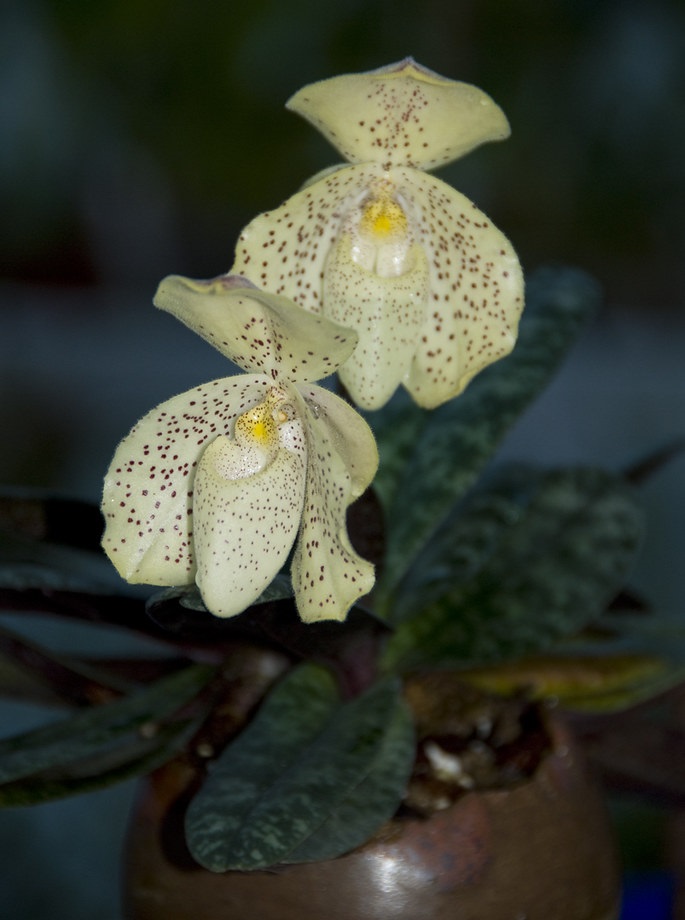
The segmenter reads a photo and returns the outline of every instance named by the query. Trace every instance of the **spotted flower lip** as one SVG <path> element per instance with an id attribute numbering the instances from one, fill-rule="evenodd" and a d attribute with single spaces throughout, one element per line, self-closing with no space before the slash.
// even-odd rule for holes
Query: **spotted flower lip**
<path id="1" fill-rule="evenodd" d="M 241 233 L 232 271 L 281 296 L 287 296 L 308 311 L 357 330 L 360 343 L 338 373 L 353 400 L 364 409 L 379 409 L 402 384 L 421 407 L 433 408 L 459 394 L 478 372 L 513 349 L 523 303 L 523 278 L 519 261 L 509 241 L 470 200 L 425 171 L 464 155 L 482 143 L 507 138 L 510 129 L 505 116 L 491 98 L 477 88 L 440 77 L 409 59 L 369 73 L 340 76 L 307 86 L 291 97 L 287 106 L 313 123 L 351 163 L 322 171 L 277 209 L 257 216 Z"/>
<path id="2" fill-rule="evenodd" d="M 351 606 L 374 586 L 373 566 L 355 553 L 345 529 L 346 507 L 368 487 L 379 463 L 371 429 L 353 408 L 328 390 L 311 382 L 335 370 L 354 349 L 357 335 L 322 317 L 307 314 L 286 298 L 269 296 L 242 278 L 227 276 L 205 282 L 171 276 L 161 283 L 154 302 L 195 330 L 247 373 L 212 381 L 165 401 L 142 418 L 118 446 L 105 479 L 102 508 L 107 522 L 102 546 L 121 575 L 130 582 L 170 586 L 197 583 L 208 611 L 225 618 L 238 614 L 255 602 L 292 554 L 291 573 L 297 607 L 303 621 L 343 620 Z"/>

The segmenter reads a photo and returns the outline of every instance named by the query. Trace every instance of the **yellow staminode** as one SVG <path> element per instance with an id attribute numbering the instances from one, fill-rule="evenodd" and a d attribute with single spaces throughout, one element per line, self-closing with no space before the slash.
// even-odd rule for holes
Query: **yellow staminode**
<path id="1" fill-rule="evenodd" d="M 398 237 L 404 237 L 407 233 L 407 217 L 400 205 L 387 194 L 383 194 L 378 197 L 370 200 L 365 206 L 361 218 L 360 225 L 362 232 L 384 239 L 391 236 Z"/>
<path id="2" fill-rule="evenodd" d="M 288 415 L 281 406 L 284 394 L 280 390 L 274 389 L 263 402 L 255 406 L 240 416 L 235 422 L 235 436 L 237 441 L 245 445 L 250 444 L 269 450 L 276 446 L 278 442 L 278 426 L 288 420 Z"/>

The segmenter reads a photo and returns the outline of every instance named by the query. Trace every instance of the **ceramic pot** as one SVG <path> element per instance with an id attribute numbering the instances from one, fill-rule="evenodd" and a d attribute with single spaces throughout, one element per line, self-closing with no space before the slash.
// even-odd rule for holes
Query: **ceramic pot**
<path id="1" fill-rule="evenodd" d="M 619 881 L 615 847 L 602 798 L 579 749 L 563 720 L 550 712 L 542 713 L 551 744 L 531 777 L 507 789 L 466 793 L 452 805 L 426 818 L 401 818 L 387 823 L 369 843 L 338 859 L 259 872 L 214 874 L 195 865 L 183 845 L 182 818 L 188 793 L 197 783 L 196 769 L 182 759 L 170 763 L 144 781 L 133 814 L 126 844 L 124 909 L 127 920 L 344 920 L 544 920 L 614 920 L 618 917 Z"/>

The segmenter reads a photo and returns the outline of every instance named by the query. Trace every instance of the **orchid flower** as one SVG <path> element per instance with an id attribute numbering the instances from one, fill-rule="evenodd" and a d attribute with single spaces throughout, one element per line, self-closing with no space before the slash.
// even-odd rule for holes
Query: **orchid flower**
<path id="1" fill-rule="evenodd" d="M 294 546 L 291 573 L 296 603 L 302 620 L 344 619 L 350 607 L 374 585 L 373 566 L 354 553 L 344 525 L 347 506 L 368 487 L 378 465 L 376 445 L 368 425 L 353 408 L 331 392 L 310 382 L 332 374 L 352 352 L 358 336 L 325 318 L 310 315 L 285 298 L 259 291 L 244 278 L 224 276 L 206 283 L 173 276 L 162 281 L 154 303 L 174 315 L 248 373 L 212 381 L 166 401 L 146 415 L 119 444 L 105 480 L 103 506 L 106 522 L 103 547 L 120 574 L 129 582 L 171 586 L 197 583 L 207 610 L 222 618 L 238 614 L 256 601 L 283 566 Z"/>
<path id="2" fill-rule="evenodd" d="M 315 125 L 351 164 L 322 171 L 279 208 L 256 217 L 241 234 L 232 271 L 244 275 L 263 288 L 291 298 L 305 309 L 357 330 L 360 344 L 338 374 L 353 400 L 364 409 L 382 407 L 401 383 L 420 406 L 431 409 L 459 394 L 479 371 L 512 350 L 523 303 L 523 281 L 519 262 L 508 240 L 466 197 L 424 171 L 457 159 L 484 142 L 503 139 L 510 133 L 506 117 L 488 95 L 473 86 L 445 79 L 408 59 L 369 73 L 340 76 L 304 87 L 286 105 Z"/>

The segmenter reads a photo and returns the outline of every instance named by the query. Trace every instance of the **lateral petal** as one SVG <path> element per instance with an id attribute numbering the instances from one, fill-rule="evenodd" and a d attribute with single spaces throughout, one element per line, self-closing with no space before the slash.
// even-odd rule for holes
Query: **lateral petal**
<path id="1" fill-rule="evenodd" d="M 443 182 L 418 170 L 404 169 L 392 172 L 400 191 L 414 204 L 414 217 L 430 269 L 430 291 L 425 320 L 405 385 L 416 402 L 424 408 L 433 408 L 459 394 L 479 371 L 509 353 L 515 344 L 519 320 L 524 304 L 524 286 L 522 270 L 511 243 L 470 200 Z"/>
<path id="2" fill-rule="evenodd" d="M 236 418 L 263 399 L 272 382 L 261 375 L 242 375 L 217 380 L 194 388 L 161 404 L 144 416 L 118 446 L 105 478 L 102 507 L 106 525 L 102 546 L 118 572 L 129 582 L 156 585 L 180 585 L 193 583 L 196 568 L 192 546 L 193 528 L 193 494 L 197 463 L 206 445 L 219 435 L 231 432 Z"/>
<path id="3" fill-rule="evenodd" d="M 485 142 L 505 139 L 510 133 L 508 122 L 503 112 L 487 94 L 475 86 L 447 79 L 407 59 L 367 73 L 344 75 L 310 84 L 297 92 L 286 104 L 288 108 L 304 117 L 326 137 L 346 159 L 353 163 L 378 162 L 385 168 L 402 165 L 433 169 L 464 155 Z"/>
<path id="4" fill-rule="evenodd" d="M 314 384 L 307 384 L 298 388 L 311 414 L 325 432 L 334 450 L 342 460 L 350 479 L 351 495 L 353 499 L 359 497 L 371 483 L 376 473 L 379 462 L 378 452 L 373 432 L 363 417 L 344 400 L 329 390 Z"/>
<path id="5" fill-rule="evenodd" d="M 323 620 L 344 620 L 351 606 L 361 597 L 370 592 L 374 583 L 374 567 L 356 553 L 350 542 L 346 526 L 346 511 L 357 492 L 347 468 L 346 458 L 335 447 L 337 423 L 329 425 L 330 416 L 305 411 L 308 458 L 307 480 L 301 527 L 293 556 L 291 572 L 298 612 L 305 623 Z M 349 463 L 350 447 L 344 452 Z"/>
<path id="6" fill-rule="evenodd" d="M 347 166 L 326 175 L 299 191 L 278 208 L 258 215 L 242 232 L 237 243 L 235 261 L 230 271 L 248 278 L 259 287 L 290 298 L 307 311 L 318 314 L 322 312 L 322 280 L 327 254 L 337 238 L 348 203 L 364 197 L 374 178 L 379 176 L 379 169 L 374 163 L 358 166 Z"/>

